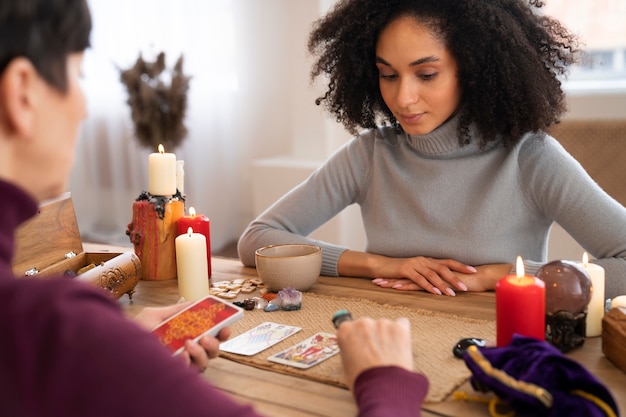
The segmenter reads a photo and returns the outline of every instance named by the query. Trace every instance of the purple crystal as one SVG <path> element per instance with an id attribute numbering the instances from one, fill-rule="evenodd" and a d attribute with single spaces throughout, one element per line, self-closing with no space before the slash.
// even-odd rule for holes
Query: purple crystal
<path id="1" fill-rule="evenodd" d="M 282 309 L 288 311 L 297 310 L 301 310 L 302 300 L 302 293 L 293 287 L 288 287 L 280 291 L 279 291 L 276 298 L 277 298 Z"/>

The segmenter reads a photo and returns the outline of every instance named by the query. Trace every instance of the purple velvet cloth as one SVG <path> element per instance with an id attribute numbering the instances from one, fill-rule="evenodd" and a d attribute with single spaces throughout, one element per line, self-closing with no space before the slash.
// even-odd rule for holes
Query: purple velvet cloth
<path id="1" fill-rule="evenodd" d="M 516 335 L 508 346 L 496 348 L 490 347 L 478 348 L 493 368 L 501 370 L 518 381 L 524 381 L 545 388 L 553 397 L 552 406 L 548 408 L 536 398 L 504 384 L 498 378 L 487 374 L 466 352 L 464 359 L 472 373 L 471 384 L 477 391 L 493 391 L 501 400 L 508 402 L 521 415 L 544 416 L 596 416 L 600 417 L 608 415 L 592 401 L 572 392 L 577 390 L 593 395 L 613 409 L 616 415 L 620 415 L 616 404 L 608 389 L 581 365 L 565 356 L 557 349 L 548 343 L 531 338 Z"/>

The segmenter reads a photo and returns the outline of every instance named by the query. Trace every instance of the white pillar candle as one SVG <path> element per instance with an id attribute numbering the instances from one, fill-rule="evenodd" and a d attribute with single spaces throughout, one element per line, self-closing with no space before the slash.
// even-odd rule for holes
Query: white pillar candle
<path id="1" fill-rule="evenodd" d="M 604 314 L 605 304 L 605 270 L 600 266 L 589 262 L 587 253 L 585 252 L 583 256 L 582 268 L 589 274 L 591 280 L 592 288 L 591 298 L 587 308 L 586 327 L 586 336 L 591 337 L 600 336 L 602 332 L 602 319 Z"/>
<path id="2" fill-rule="evenodd" d="M 178 285 L 180 296 L 185 298 L 185 300 L 197 300 L 209 295 L 209 285 L 206 242 L 205 236 L 199 233 L 193 233 L 191 226 L 186 233 L 180 235 L 175 239 L 177 271 L 178 277 Z"/>
<path id="3" fill-rule="evenodd" d="M 177 160 L 176 163 L 176 186 L 181 195 L 184 195 L 184 160 Z"/>
<path id="4" fill-rule="evenodd" d="M 617 308 L 619 307 L 626 308 L 626 295 L 621 295 L 616 297 L 611 300 L 611 308 Z"/>
<path id="5" fill-rule="evenodd" d="M 149 175 L 148 192 L 153 195 L 160 196 L 170 196 L 176 194 L 176 156 L 172 153 L 165 153 L 162 145 L 159 145 L 158 149 L 159 153 L 153 153 L 149 155 Z"/>

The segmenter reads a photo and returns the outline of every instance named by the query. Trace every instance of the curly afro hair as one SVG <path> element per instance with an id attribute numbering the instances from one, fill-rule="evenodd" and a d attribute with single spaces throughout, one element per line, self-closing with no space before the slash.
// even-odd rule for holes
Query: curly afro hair
<path id="1" fill-rule="evenodd" d="M 463 103 L 459 127 L 459 138 L 461 145 L 469 140 L 470 125 L 474 125 L 481 137 L 481 146 L 501 136 L 505 147 L 515 144 L 524 133 L 545 131 L 552 125 L 557 123 L 566 109 L 565 96 L 558 76 L 567 74 L 568 66 L 576 62 L 580 52 L 577 39 L 556 20 L 541 13 L 542 0 L 340 0 L 328 14 L 316 22 L 308 40 L 309 51 L 318 58 L 311 72 L 312 80 L 323 74 L 328 77 L 327 92 L 316 100 L 317 105 L 324 104 L 327 110 L 354 135 L 361 128 L 373 128 L 380 124 L 399 125 L 380 95 L 378 71 L 375 64 L 375 49 L 379 34 L 391 21 L 404 16 L 411 16 L 434 32 L 442 41 L 457 63 Z"/>

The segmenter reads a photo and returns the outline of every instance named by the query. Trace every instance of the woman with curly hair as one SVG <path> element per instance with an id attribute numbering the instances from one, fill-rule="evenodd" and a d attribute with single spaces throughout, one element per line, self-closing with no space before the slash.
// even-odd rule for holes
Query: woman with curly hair
<path id="1" fill-rule="evenodd" d="M 541 0 L 343 0 L 317 23 L 309 38 L 309 51 L 318 56 L 311 77 L 327 76 L 327 91 L 317 100 L 356 137 L 332 155 L 325 164 L 251 223 L 240 239 L 238 248 L 243 264 L 254 265 L 254 251 L 264 245 L 286 243 L 316 243 L 323 248 L 322 274 L 373 278 L 377 285 L 402 290 L 421 290 L 453 296 L 458 291 L 493 290 L 498 279 L 511 271 L 516 256 L 521 255 L 530 274 L 547 261 L 547 245 L 550 228 L 556 221 L 596 258 L 595 262 L 607 270 L 607 297 L 626 293 L 626 209 L 604 192 L 547 131 L 567 109 L 560 80 L 579 53 L 577 41 L 559 22 L 541 13 Z M 360 205 L 367 237 L 366 253 L 305 237 L 353 202 Z"/>

